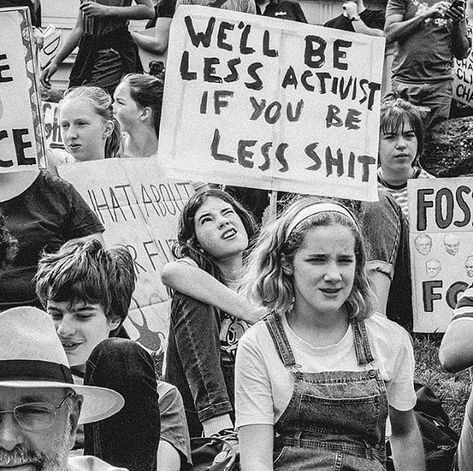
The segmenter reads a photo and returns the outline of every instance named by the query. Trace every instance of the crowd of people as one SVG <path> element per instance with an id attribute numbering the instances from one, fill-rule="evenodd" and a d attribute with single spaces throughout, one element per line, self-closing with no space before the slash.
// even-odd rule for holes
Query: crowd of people
<path id="1" fill-rule="evenodd" d="M 163 0 L 156 5 L 150 0 L 81 0 L 74 28 L 51 63 L 41 73 L 41 85 L 48 89 L 61 63 L 78 47 L 69 85 L 58 106 L 64 150 L 48 149 L 46 168 L 0 174 L 0 469 L 80 471 L 178 471 L 192 468 L 192 439 L 218 437 L 238 444 L 241 470 L 386 470 L 387 440 L 395 470 L 422 471 L 426 467 L 422 437 L 415 418 L 414 355 L 411 337 L 412 319 L 407 180 L 415 178 L 436 178 L 422 167 L 424 144 L 449 116 L 452 99 L 452 60 L 465 58 L 471 49 L 466 13 L 473 7 L 458 0 L 423 3 L 411 0 L 388 0 L 386 5 L 360 0 L 344 2 L 342 14 L 324 26 L 387 38 L 379 135 L 378 202 L 366 202 L 285 194 L 273 219 L 263 218 L 261 203 L 268 195 L 261 191 L 195 182 L 195 191 L 180 212 L 172 260 L 162 268 L 161 277 L 171 296 L 164 371 L 158 367 L 153 355 L 129 336 L 124 325 L 138 278 L 133 256 L 126 247 L 106 247 L 103 224 L 74 187 L 58 176 L 58 166 L 114 158 L 157 158 L 164 79 L 143 73 L 136 46 L 161 54 L 168 48 L 171 20 L 178 5 L 193 4 L 307 21 L 300 5 L 288 0 Z M 472 367 L 473 292 L 470 287 L 459 300 L 439 352 L 441 364 L 450 372 Z M 468 404 L 454 465 L 460 471 L 473 467 L 473 395 Z M 28 6 L 40 27 L 40 1 L 0 0 L 0 7 Z M 148 18 L 156 33 L 149 37 L 129 30 L 129 21 Z M 415 246 L 421 254 L 421 235 Z"/>

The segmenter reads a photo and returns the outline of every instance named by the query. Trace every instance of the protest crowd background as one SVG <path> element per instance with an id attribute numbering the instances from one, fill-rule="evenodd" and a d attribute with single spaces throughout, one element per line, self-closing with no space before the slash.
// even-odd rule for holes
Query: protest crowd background
<path id="1" fill-rule="evenodd" d="M 473 364 L 473 162 L 473 0 L 89 0 L 0 0 L 0 469 L 173 471 L 186 470 L 473 470 L 473 398 L 468 370 Z"/>

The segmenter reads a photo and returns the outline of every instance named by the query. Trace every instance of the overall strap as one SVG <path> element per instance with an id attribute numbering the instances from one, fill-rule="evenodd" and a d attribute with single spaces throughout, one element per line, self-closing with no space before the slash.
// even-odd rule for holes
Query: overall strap
<path id="1" fill-rule="evenodd" d="M 351 321 L 354 337 L 354 341 L 356 353 L 358 364 L 362 366 L 373 362 L 374 358 L 371 352 L 369 341 L 366 329 L 365 321 L 363 319 L 361 320 L 354 319 Z"/>
<path id="2" fill-rule="evenodd" d="M 217 8 L 219 8 L 228 0 L 215 0 L 215 1 L 209 4 L 209 6 Z"/>
<path id="3" fill-rule="evenodd" d="M 280 317 L 273 312 L 264 317 L 263 319 L 271 337 L 274 343 L 279 356 L 284 365 L 284 366 L 291 367 L 295 366 L 295 359 L 293 353 L 286 335 L 283 329 Z"/>

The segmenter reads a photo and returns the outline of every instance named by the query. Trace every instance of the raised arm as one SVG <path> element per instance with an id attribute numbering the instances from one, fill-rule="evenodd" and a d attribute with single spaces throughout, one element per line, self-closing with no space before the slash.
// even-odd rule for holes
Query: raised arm
<path id="1" fill-rule="evenodd" d="M 457 4 L 449 9 L 449 13 L 451 25 L 450 31 L 452 40 L 452 50 L 455 58 L 461 60 L 467 57 L 471 48 L 471 40 L 468 35 L 466 26 L 465 9 L 465 4 Z"/>
<path id="2" fill-rule="evenodd" d="M 363 19 L 362 14 L 366 9 L 364 5 L 363 0 L 358 0 L 357 2 L 351 1 L 346 2 L 343 6 L 345 12 L 352 25 L 355 32 L 372 36 L 384 36 L 383 28 L 374 28 L 367 26 Z"/>
<path id="3" fill-rule="evenodd" d="M 397 470 L 410 471 L 425 471 L 425 463 L 424 450 L 421 436 L 417 424 L 413 409 L 406 411 L 400 411 L 390 406 L 389 409 L 389 414 L 392 430 L 390 441 L 393 455 L 394 467 Z"/>
<path id="4" fill-rule="evenodd" d="M 104 5 L 91 1 L 85 1 L 80 5 L 80 9 L 84 15 L 99 17 L 110 16 L 133 20 L 150 19 L 154 18 L 154 9 L 151 0 L 135 0 L 136 5 L 126 6 L 114 6 Z"/>
<path id="5" fill-rule="evenodd" d="M 423 22 L 428 19 L 442 17 L 451 4 L 447 1 L 440 1 L 429 8 L 410 19 L 404 21 L 404 16 L 399 13 L 389 13 L 389 3 L 386 15 L 386 20 L 384 32 L 386 36 L 387 42 L 391 42 L 401 40 L 406 37 L 409 36 L 423 26 Z"/>
<path id="6" fill-rule="evenodd" d="M 162 282 L 167 286 L 188 296 L 190 296 L 204 303 L 212 305 L 233 316 L 252 324 L 258 321 L 266 312 L 264 308 L 254 306 L 243 296 L 235 292 L 217 280 L 208 273 L 195 266 L 190 265 L 182 262 L 171 262 L 164 265 L 161 275 Z"/>
<path id="7" fill-rule="evenodd" d="M 162 54 L 167 51 L 168 46 L 169 34 L 172 18 L 165 17 L 156 19 L 155 33 L 154 37 L 145 35 L 135 32 L 131 32 L 134 42 L 141 48 L 149 52 L 157 54 Z"/>

